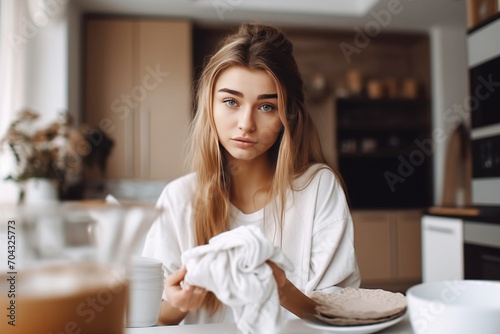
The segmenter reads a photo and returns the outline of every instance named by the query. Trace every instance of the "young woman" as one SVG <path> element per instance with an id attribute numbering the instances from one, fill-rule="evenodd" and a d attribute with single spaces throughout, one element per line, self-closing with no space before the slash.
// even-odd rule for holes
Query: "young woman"
<path id="1" fill-rule="evenodd" d="M 207 63 L 199 82 L 196 115 L 192 124 L 191 155 L 194 172 L 167 184 L 157 204 L 165 210 L 152 227 L 147 237 L 144 255 L 161 259 L 168 273 L 159 321 L 164 324 L 199 323 L 231 321 L 231 311 L 219 302 L 213 294 L 199 287 L 180 286 L 187 271 L 182 267 L 181 254 L 190 248 L 208 243 L 209 239 L 223 232 L 242 225 L 253 224 L 260 227 L 294 264 L 294 271 L 285 273 L 271 262 L 280 295 L 281 305 L 300 318 L 313 317 L 315 303 L 305 295 L 312 290 L 334 289 L 338 287 L 358 287 L 360 280 L 353 243 L 353 225 L 343 189 L 338 174 L 325 163 L 317 132 L 305 108 L 302 80 L 292 53 L 292 44 L 281 32 L 270 26 L 254 24 L 243 24 L 237 33 L 228 37 Z"/>

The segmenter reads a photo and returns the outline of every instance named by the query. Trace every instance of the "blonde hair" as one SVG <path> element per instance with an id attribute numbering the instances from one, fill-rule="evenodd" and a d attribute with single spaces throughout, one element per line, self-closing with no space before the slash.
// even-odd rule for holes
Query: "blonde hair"
<path id="1" fill-rule="evenodd" d="M 269 197 L 278 199 L 276 210 L 280 229 L 282 228 L 287 189 L 291 187 L 293 179 L 305 172 L 312 163 L 326 163 L 322 151 L 317 131 L 305 107 L 304 101 L 303 84 L 296 62 L 292 54 L 293 50 L 292 43 L 277 29 L 271 26 L 247 23 L 242 25 L 237 33 L 229 36 L 223 41 L 218 50 L 210 59 L 206 65 L 198 83 L 196 101 L 197 105 L 194 119 L 191 125 L 191 135 L 189 156 L 198 181 L 197 191 L 193 200 L 194 206 L 193 216 L 195 239 L 198 245 L 206 244 L 213 237 L 230 229 L 229 215 L 230 201 L 229 193 L 231 169 L 225 160 L 222 147 L 219 143 L 213 115 L 213 97 L 215 83 L 222 72 L 231 67 L 236 66 L 265 71 L 275 82 L 277 88 L 279 117 L 283 126 L 277 141 L 268 151 L 275 170 Z M 215 312 L 220 304 L 213 294 L 209 294 L 205 303 L 208 310 Z"/>

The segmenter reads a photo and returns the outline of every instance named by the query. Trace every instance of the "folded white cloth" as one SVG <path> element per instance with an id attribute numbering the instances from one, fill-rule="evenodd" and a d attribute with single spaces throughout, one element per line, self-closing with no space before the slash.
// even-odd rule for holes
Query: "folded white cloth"
<path id="1" fill-rule="evenodd" d="M 277 333 L 282 325 L 283 319 L 276 282 L 271 268 L 265 261 L 270 260 L 284 270 L 292 270 L 293 266 L 289 259 L 265 237 L 261 230 L 255 226 L 241 226 L 212 238 L 207 245 L 198 246 L 187 251 L 182 254 L 182 261 L 188 270 L 184 281 L 195 286 L 200 286 L 214 293 L 221 302 L 231 307 L 237 327 L 243 333 Z"/>

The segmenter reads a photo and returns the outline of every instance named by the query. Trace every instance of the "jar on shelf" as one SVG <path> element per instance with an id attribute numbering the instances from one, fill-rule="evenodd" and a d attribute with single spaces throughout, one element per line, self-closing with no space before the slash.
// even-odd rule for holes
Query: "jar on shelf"
<path id="1" fill-rule="evenodd" d="M 380 99 L 384 97 L 383 86 L 381 81 L 373 79 L 374 80 L 369 80 L 367 84 L 367 89 L 368 97 L 371 99 Z"/>
<path id="2" fill-rule="evenodd" d="M 362 76 L 360 71 L 356 69 L 352 69 L 347 71 L 346 79 L 347 87 L 349 91 L 352 96 L 360 96 L 362 91 Z"/>
<path id="3" fill-rule="evenodd" d="M 407 78 L 403 80 L 403 82 L 401 96 L 402 98 L 409 99 L 416 99 L 418 96 L 418 83 L 416 79 L 412 78 Z"/>

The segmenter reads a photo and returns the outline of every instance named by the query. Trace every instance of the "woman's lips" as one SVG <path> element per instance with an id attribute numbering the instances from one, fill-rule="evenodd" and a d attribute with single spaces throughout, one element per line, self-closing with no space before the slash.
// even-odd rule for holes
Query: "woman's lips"
<path id="1" fill-rule="evenodd" d="M 238 138 L 234 138 L 230 139 L 236 144 L 236 146 L 243 148 L 247 148 L 252 146 L 256 144 L 257 142 L 250 140 L 252 139 L 246 138 L 236 137 Z"/>

